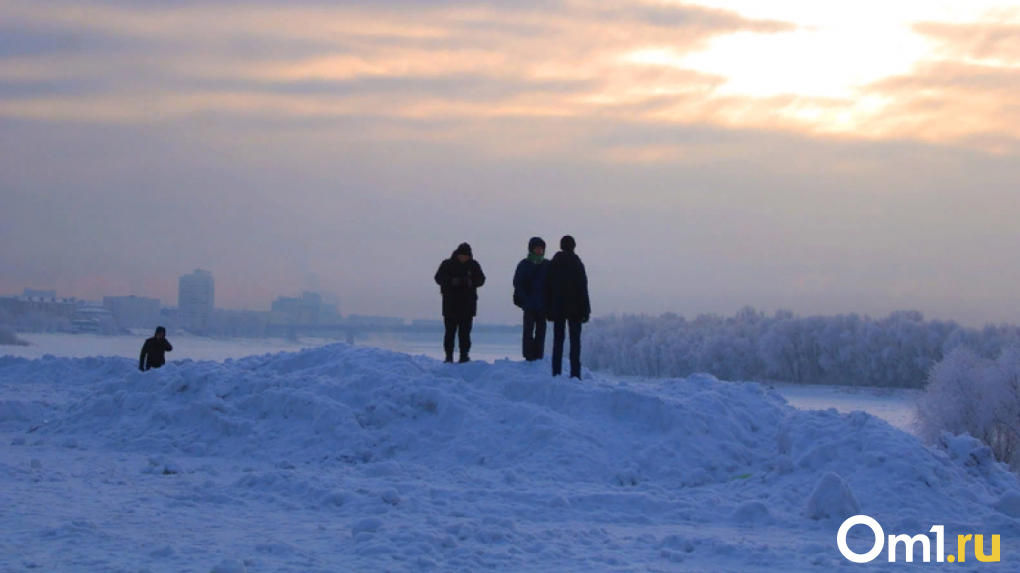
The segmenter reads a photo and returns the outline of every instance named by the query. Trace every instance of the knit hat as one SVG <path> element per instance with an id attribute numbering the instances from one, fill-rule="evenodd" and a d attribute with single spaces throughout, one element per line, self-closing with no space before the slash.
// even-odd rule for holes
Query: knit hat
<path id="1" fill-rule="evenodd" d="M 538 237 L 534 237 L 530 239 L 528 246 L 529 253 L 534 253 L 536 248 L 540 247 L 544 249 L 546 248 L 546 244 L 542 238 Z"/>
<path id="2" fill-rule="evenodd" d="M 166 329 L 162 326 L 158 326 L 156 329 L 155 333 L 156 335 L 163 334 L 165 335 L 166 331 Z"/>
<path id="3" fill-rule="evenodd" d="M 460 244 L 455 252 L 456 255 L 465 255 L 472 258 L 472 250 L 469 244 L 465 242 L 465 243 Z"/>
<path id="4" fill-rule="evenodd" d="M 573 252 L 576 247 L 576 242 L 572 236 L 567 235 L 561 238 L 560 245 L 561 250 L 569 252 Z"/>

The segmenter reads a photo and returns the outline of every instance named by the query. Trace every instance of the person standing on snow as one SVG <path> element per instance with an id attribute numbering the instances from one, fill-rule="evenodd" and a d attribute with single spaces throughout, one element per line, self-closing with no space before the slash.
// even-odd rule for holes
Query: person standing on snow
<path id="1" fill-rule="evenodd" d="M 518 264 L 513 280 L 514 292 L 514 303 L 524 311 L 522 348 L 523 356 L 528 362 L 540 360 L 544 357 L 546 326 L 546 280 L 550 264 L 544 257 L 546 243 L 539 237 L 534 237 L 528 242 L 529 255 Z"/>
<path id="2" fill-rule="evenodd" d="M 480 265 L 473 257 L 469 243 L 462 243 L 448 260 L 443 261 L 435 276 L 435 281 L 440 287 L 443 301 L 442 308 L 445 326 L 444 348 L 446 356 L 445 363 L 453 363 L 454 341 L 459 338 L 460 363 L 470 362 L 469 353 L 471 346 L 470 336 L 473 320 L 477 313 L 477 289 L 485 284 L 485 276 Z"/>
<path id="3" fill-rule="evenodd" d="M 588 322 L 591 312 L 586 272 L 583 262 L 575 253 L 576 241 L 569 235 L 562 238 L 560 244 L 561 251 L 554 256 L 551 262 L 546 280 L 547 319 L 554 323 L 554 336 L 552 374 L 556 376 L 561 375 L 565 330 L 569 324 L 570 348 L 570 377 L 581 379 L 581 365 L 580 361 L 582 324 Z"/>
<path id="4" fill-rule="evenodd" d="M 169 352 L 174 349 L 165 336 L 166 331 L 164 327 L 160 326 L 156 328 L 154 336 L 146 340 L 141 351 L 139 369 L 144 372 L 152 368 L 159 368 L 165 364 L 165 352 Z"/>

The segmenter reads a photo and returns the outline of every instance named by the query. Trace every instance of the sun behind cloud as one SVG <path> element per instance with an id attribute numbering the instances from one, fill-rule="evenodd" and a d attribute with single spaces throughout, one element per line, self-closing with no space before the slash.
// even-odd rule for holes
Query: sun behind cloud
<path id="1" fill-rule="evenodd" d="M 904 138 L 998 150 L 1020 134 L 1020 121 L 1010 105 L 1020 54 L 1015 38 L 1020 22 L 1018 6 L 991 2 L 854 2 L 707 0 L 697 3 L 638 1 L 582 1 L 473 6 L 469 3 L 402 4 L 399 8 L 360 3 L 211 3 L 174 6 L 127 2 L 105 4 L 8 0 L 0 3 L 0 15 L 20 30 L 21 43 L 0 60 L 0 116 L 32 120 L 138 123 L 175 121 L 207 113 L 260 120 L 356 117 L 379 120 L 377 135 L 398 133 L 391 122 L 458 121 L 465 125 L 502 118 L 569 118 L 642 124 L 713 125 L 737 129 L 765 129 L 858 138 Z M 967 101 L 981 101 L 981 107 L 960 113 Z"/>

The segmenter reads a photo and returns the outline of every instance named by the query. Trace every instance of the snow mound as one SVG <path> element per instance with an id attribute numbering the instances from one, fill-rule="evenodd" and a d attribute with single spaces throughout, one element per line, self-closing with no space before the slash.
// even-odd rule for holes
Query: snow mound
<path id="1" fill-rule="evenodd" d="M 997 511 L 1014 518 L 1020 518 L 1020 492 L 1014 490 L 1010 490 L 1003 494 L 1003 495 L 996 503 L 994 507 Z"/>
<path id="2" fill-rule="evenodd" d="M 243 562 L 233 559 L 228 559 L 221 562 L 211 569 L 211 573 L 246 573 L 247 569 Z"/>
<path id="3" fill-rule="evenodd" d="M 735 509 L 731 517 L 732 520 L 740 524 L 749 525 L 770 524 L 775 521 L 769 509 L 763 502 L 756 500 L 751 500 L 743 503 Z"/>
<path id="4" fill-rule="evenodd" d="M 28 402 L 17 400 L 0 400 L 0 424 L 11 422 L 31 422 L 42 418 L 47 409 L 45 404 L 37 402 Z"/>
<path id="5" fill-rule="evenodd" d="M 863 412 L 799 411 L 759 384 L 722 382 L 705 374 L 677 380 L 624 383 L 595 375 L 582 382 L 553 377 L 537 365 L 507 361 L 446 365 L 427 358 L 341 344 L 303 351 L 216 362 L 182 362 L 142 374 L 128 359 L 0 360 L 0 387 L 22 384 L 15 401 L 60 385 L 70 398 L 53 397 L 46 423 L 9 419 L 35 443 L 77 444 L 75 453 L 110 452 L 137 460 L 129 477 L 171 489 L 176 509 L 204 503 L 214 513 L 247 506 L 276 510 L 279 521 L 296 512 L 331 529 L 329 550 L 365 570 L 385 570 L 396 559 L 408 567 L 447 570 L 576 570 L 582 545 L 587 570 L 605 570 L 630 562 L 620 555 L 643 555 L 650 565 L 724 558 L 729 565 L 698 570 L 752 570 L 806 555 L 820 563 L 839 561 L 828 532 L 819 547 L 784 549 L 718 534 L 742 526 L 741 539 L 763 529 L 787 528 L 778 538 L 800 538 L 789 532 L 821 530 L 823 519 L 838 520 L 860 512 L 887 523 L 934 524 L 958 515 L 975 523 L 1005 523 L 1016 506 L 1017 478 L 986 457 L 980 443 L 969 437 L 945 437 L 934 447 Z M 303 544 L 286 542 L 273 530 L 250 549 L 266 559 L 283 559 Z M 689 528 L 682 538 L 670 538 L 682 523 Z M 324 570 L 337 564 L 322 558 Z"/>
<path id="6" fill-rule="evenodd" d="M 239 455 L 285 468 L 305 464 L 355 466 L 362 476 L 382 478 L 447 474 L 460 480 L 479 476 L 511 486 L 535 480 L 595 484 L 620 493 L 657 487 L 676 489 L 726 484 L 741 475 L 751 491 L 761 481 L 790 484 L 804 498 L 814 491 L 821 497 L 853 487 L 864 506 L 871 500 L 963 487 L 959 473 L 979 469 L 992 486 L 1005 487 L 1012 477 L 985 457 L 980 443 L 971 438 L 946 438 L 941 447 L 949 457 L 865 413 L 805 412 L 794 410 L 777 394 L 752 383 L 724 383 L 706 374 L 654 384 L 617 384 L 597 377 L 582 385 L 514 361 L 444 365 L 426 358 L 339 344 L 305 351 L 214 362 L 185 362 L 142 374 L 119 359 L 8 360 L 0 364 L 35 379 L 51 376 L 87 385 L 89 392 L 44 427 L 46 433 L 101 436 L 107 447 L 153 454 L 206 456 Z M 563 497 L 569 506 L 597 503 L 577 492 Z M 1002 493 L 986 486 L 977 489 L 990 506 Z M 843 477 L 833 492 L 821 486 L 837 483 L 825 475 L 833 471 Z M 386 496 L 392 506 L 400 496 L 391 492 Z M 848 503 L 853 495 L 834 498 Z"/>
<path id="7" fill-rule="evenodd" d="M 521 363 L 438 365 L 435 361 L 388 352 L 339 346 L 218 363 L 172 365 L 147 373 L 129 370 L 114 379 L 95 384 L 95 389 L 47 426 L 49 432 L 100 435 L 109 447 L 167 454 L 209 455 L 236 454 L 280 464 L 324 463 L 362 465 L 366 475 L 412 471 L 498 471 L 566 482 L 584 481 L 630 488 L 649 482 L 700 485 L 725 482 L 749 467 L 764 466 L 773 455 L 767 448 L 769 429 L 786 414 L 782 399 L 753 384 L 723 384 L 707 377 L 668 383 L 659 393 L 644 387 L 621 387 L 596 380 L 590 386 L 555 378 Z"/>
<path id="8" fill-rule="evenodd" d="M 808 517 L 815 520 L 827 518 L 831 518 L 841 522 L 852 516 L 859 514 L 861 510 L 861 506 L 850 487 L 843 478 L 832 471 L 823 476 L 808 499 L 806 506 L 806 512 Z"/>

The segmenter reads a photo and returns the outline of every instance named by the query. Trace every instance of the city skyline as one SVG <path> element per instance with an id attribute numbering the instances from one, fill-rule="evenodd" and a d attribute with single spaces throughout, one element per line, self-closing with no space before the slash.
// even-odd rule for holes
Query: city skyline
<path id="1" fill-rule="evenodd" d="M 52 284 L 81 297 L 138 292 L 172 301 L 175 278 L 197 267 L 215 269 L 222 307 L 264 309 L 279 293 L 334 292 L 346 310 L 426 318 L 440 313 L 434 270 L 463 241 L 469 242 L 491 282 L 481 290 L 480 317 L 514 321 L 509 282 L 531 236 L 543 236 L 553 252 L 561 235 L 573 235 L 590 274 L 593 313 L 732 313 L 743 306 L 813 315 L 856 313 L 878 316 L 906 308 L 964 323 L 1020 322 L 1020 263 L 1013 252 L 1020 239 L 1020 116 L 1015 105 L 1020 3 L 980 0 L 824 3 L 803 0 L 595 1 L 484 3 L 456 0 L 427 3 L 304 0 L 182 3 L 0 0 L 0 194 L 1 292 Z"/>

